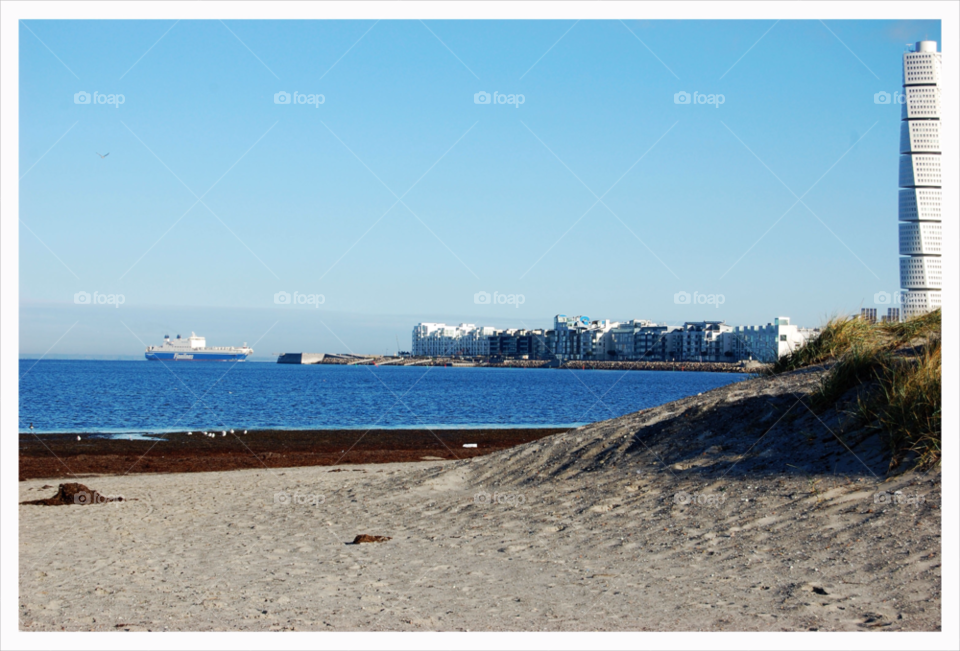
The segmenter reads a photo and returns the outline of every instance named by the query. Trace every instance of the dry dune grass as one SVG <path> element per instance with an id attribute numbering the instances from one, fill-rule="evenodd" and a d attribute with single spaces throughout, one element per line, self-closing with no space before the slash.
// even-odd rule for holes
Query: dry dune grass
<path id="1" fill-rule="evenodd" d="M 854 411 L 862 425 L 883 432 L 894 468 L 911 456 L 922 469 L 939 463 L 941 446 L 941 310 L 897 323 L 873 323 L 857 318 L 835 318 L 830 320 L 816 339 L 777 362 L 772 370 L 774 374 L 815 366 L 829 367 L 819 388 L 811 397 L 811 407 L 822 411 L 835 405 L 852 390 L 857 392 Z"/>

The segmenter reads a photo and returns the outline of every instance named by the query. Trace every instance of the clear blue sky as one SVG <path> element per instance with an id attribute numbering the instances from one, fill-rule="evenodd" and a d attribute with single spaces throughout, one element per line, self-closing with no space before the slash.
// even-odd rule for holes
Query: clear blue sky
<path id="1" fill-rule="evenodd" d="M 165 334 L 203 333 L 211 345 L 254 344 L 258 355 L 284 351 L 373 352 L 408 348 L 412 325 L 422 320 L 545 328 L 555 313 L 665 321 L 724 319 L 733 324 L 765 323 L 780 314 L 812 327 L 829 315 L 874 305 L 875 292 L 897 290 L 897 158 L 900 106 L 874 103 L 875 92 L 900 90 L 903 44 L 923 39 L 940 40 L 939 21 L 580 21 L 571 21 L 329 21 L 29 21 L 20 25 L 20 354 L 138 355 Z M 276 305 L 274 295 L 280 292 L 324 295 L 321 307 Z M 676 305 L 677 291 L 724 295 L 724 305 Z M 521 306 L 475 304 L 478 291 L 524 295 Z M 473 96 L 482 91 L 524 95 L 522 105 L 476 104 Z M 75 293 L 123 294 L 122 306 L 74 304 Z M 680 91 L 724 95 L 720 106 L 674 103 Z M 280 92 L 324 95 L 319 106 L 274 103 Z M 74 94 L 123 94 L 123 105 L 76 104 Z"/>

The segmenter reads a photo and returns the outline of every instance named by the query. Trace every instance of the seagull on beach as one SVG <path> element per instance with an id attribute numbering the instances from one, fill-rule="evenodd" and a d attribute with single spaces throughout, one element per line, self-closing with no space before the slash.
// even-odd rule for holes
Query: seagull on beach
<path id="1" fill-rule="evenodd" d="M 223 431 L 222 434 L 223 437 L 226 437 L 227 436 L 227 432 L 225 431 Z"/>
<path id="2" fill-rule="evenodd" d="M 232 433 L 233 435 L 234 431 L 232 428 L 230 431 L 231 435 Z"/>
<path id="3" fill-rule="evenodd" d="M 247 434 L 247 430 L 245 430 L 244 429 L 243 434 Z"/>
<path id="4" fill-rule="evenodd" d="M 194 433 L 191 431 L 186 434 L 189 436 L 193 434 Z"/>
<path id="5" fill-rule="evenodd" d="M 77 438 L 78 442 L 79 441 L 81 440 L 81 436 L 78 435 Z"/>
<path id="6" fill-rule="evenodd" d="M 102 159 L 103 159 L 108 156 L 109 156 L 109 152 L 106 154 L 102 154 L 104 155 L 99 154 L 99 152 L 97 152 L 97 155 Z"/>

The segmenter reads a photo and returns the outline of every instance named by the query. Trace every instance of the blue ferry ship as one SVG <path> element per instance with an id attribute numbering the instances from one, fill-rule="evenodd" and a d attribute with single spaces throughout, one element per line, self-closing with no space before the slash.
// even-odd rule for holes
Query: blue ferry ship
<path id="1" fill-rule="evenodd" d="M 146 348 L 145 356 L 148 361 L 203 361 L 234 362 L 245 361 L 254 351 L 244 342 L 243 347 L 207 347 L 205 338 L 197 336 L 192 332 L 190 337 L 183 340 L 179 334 L 172 340 L 169 335 L 165 335 L 163 344 L 159 346 L 150 346 Z"/>

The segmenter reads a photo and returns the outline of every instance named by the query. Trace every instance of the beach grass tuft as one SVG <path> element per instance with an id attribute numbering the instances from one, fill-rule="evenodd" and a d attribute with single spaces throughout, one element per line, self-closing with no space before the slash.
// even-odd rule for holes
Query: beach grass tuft
<path id="1" fill-rule="evenodd" d="M 899 323 L 874 323 L 858 318 L 832 318 L 822 329 L 820 335 L 774 364 L 770 372 L 775 374 L 818 365 L 829 366 L 819 386 L 810 399 L 811 408 L 822 411 L 836 405 L 849 392 L 856 389 L 856 415 L 864 427 L 881 431 L 891 453 L 891 466 L 897 466 L 909 455 L 913 454 L 919 467 L 927 467 L 939 463 L 941 451 L 941 311 L 937 310 Z"/>
<path id="2" fill-rule="evenodd" d="M 886 433 L 893 457 L 891 463 L 894 467 L 899 464 L 907 453 L 916 454 L 918 467 L 929 467 L 939 462 L 941 455 L 941 344 L 939 336 L 932 336 L 914 356 L 894 357 L 876 371 L 879 389 L 861 398 L 859 408 L 865 422 L 881 429 Z"/>

